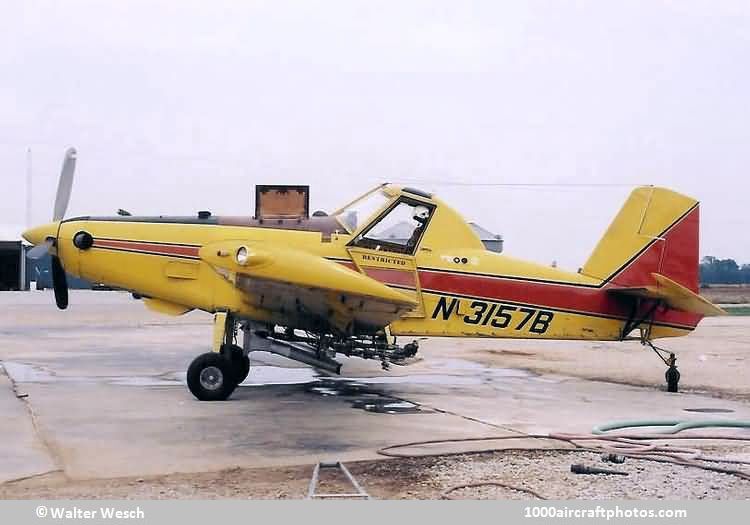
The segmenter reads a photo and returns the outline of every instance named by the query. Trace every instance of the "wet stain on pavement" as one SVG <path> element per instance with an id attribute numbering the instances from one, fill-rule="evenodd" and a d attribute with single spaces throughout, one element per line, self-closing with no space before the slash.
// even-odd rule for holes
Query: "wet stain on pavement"
<path id="1" fill-rule="evenodd" d="M 343 398 L 350 402 L 352 407 L 369 412 L 383 414 L 410 414 L 431 412 L 416 404 L 390 395 L 381 390 L 360 381 L 351 381 L 346 379 L 320 378 L 315 382 L 307 385 L 306 391 L 325 396 L 334 396 Z"/>
<path id="2" fill-rule="evenodd" d="M 307 393 L 325 397 L 335 397 L 350 403 L 352 408 L 379 414 L 406 414 L 429 413 L 434 411 L 390 393 L 401 385 L 464 387 L 530 378 L 534 375 L 522 370 L 496 369 L 461 360 L 444 360 L 436 363 L 437 372 L 405 375 L 387 375 L 371 377 L 334 377 L 324 376 L 312 368 L 298 367 L 291 368 L 269 365 L 253 366 L 249 375 L 238 390 L 256 388 L 277 388 L 287 385 Z M 58 383 L 99 384 L 153 388 L 181 386 L 185 384 L 185 372 L 166 372 L 158 374 L 102 375 L 75 375 L 57 371 L 48 367 L 8 361 L 3 363 L 8 374 L 18 383 Z M 466 376 L 456 372 L 468 369 L 476 373 Z"/>
<path id="3" fill-rule="evenodd" d="M 365 378 L 356 379 L 320 377 L 315 370 L 308 368 L 287 368 L 272 366 L 253 367 L 252 372 L 242 386 L 246 388 L 293 386 L 311 394 L 327 397 L 336 397 L 349 403 L 353 408 L 380 414 L 404 414 L 427 413 L 432 411 L 416 404 L 388 394 L 384 391 L 388 384 L 407 382 L 409 378 L 404 376 Z M 60 374 L 46 367 L 16 362 L 6 362 L 2 364 L 7 372 L 17 383 L 53 383 L 106 384 L 122 386 L 152 387 L 181 386 L 185 384 L 185 373 L 169 372 L 153 375 L 103 376 L 81 376 Z M 441 382 L 436 376 L 426 376 L 422 379 Z M 372 384 L 365 383 L 372 380 Z"/>

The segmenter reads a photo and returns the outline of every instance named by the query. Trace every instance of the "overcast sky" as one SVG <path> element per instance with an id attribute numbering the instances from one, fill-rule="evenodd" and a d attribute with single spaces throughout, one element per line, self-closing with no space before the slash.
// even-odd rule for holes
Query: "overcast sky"
<path id="1" fill-rule="evenodd" d="M 3 191 L 0 222 L 24 224 L 26 148 L 32 148 L 34 183 L 33 222 L 48 221 L 63 153 L 68 144 L 79 148 L 79 161 L 69 215 L 110 214 L 120 207 L 138 214 L 184 214 L 207 208 L 217 214 L 249 214 L 254 183 L 310 183 L 312 207 L 330 210 L 377 183 L 406 181 L 436 192 L 471 219 L 504 236 L 508 254 L 574 269 L 581 265 L 629 192 L 629 185 L 657 183 L 691 195 L 702 201 L 701 253 L 750 262 L 750 181 L 750 4 L 745 1 L 498 2 L 438 1 L 204 1 L 52 2 L 0 0 L 0 175 Z M 441 181 L 472 183 L 616 184 L 624 186 L 530 188 L 441 185 Z"/>

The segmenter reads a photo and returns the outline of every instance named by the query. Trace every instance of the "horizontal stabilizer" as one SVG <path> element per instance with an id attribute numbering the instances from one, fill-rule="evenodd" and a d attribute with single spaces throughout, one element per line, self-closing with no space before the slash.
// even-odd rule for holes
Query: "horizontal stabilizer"
<path id="1" fill-rule="evenodd" d="M 657 273 L 652 273 L 657 285 L 621 288 L 610 288 L 608 292 L 620 295 L 626 295 L 644 298 L 661 300 L 670 308 L 707 316 L 727 315 L 725 311 L 698 294 L 662 275 Z"/>

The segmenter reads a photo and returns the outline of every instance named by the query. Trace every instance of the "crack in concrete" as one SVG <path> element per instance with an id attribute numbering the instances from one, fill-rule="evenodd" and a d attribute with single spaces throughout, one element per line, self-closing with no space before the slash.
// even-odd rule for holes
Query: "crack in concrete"
<path id="1" fill-rule="evenodd" d="M 0 371 L 8 378 L 15 397 L 25 405 L 26 409 L 29 414 L 33 430 L 36 437 L 45 449 L 56 468 L 40 473 L 13 479 L 5 481 L 3 484 L 12 483 L 47 475 L 55 473 L 61 473 L 66 480 L 70 480 L 65 472 L 64 463 L 62 460 L 62 456 L 53 443 L 44 434 L 39 423 L 39 418 L 30 401 L 28 394 L 19 393 L 18 385 L 14 379 L 7 371 L 0 360 Z"/>

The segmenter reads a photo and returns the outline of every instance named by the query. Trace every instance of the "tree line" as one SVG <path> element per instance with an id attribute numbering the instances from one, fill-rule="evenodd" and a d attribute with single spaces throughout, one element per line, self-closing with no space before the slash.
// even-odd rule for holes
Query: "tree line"
<path id="1" fill-rule="evenodd" d="M 750 264 L 739 265 L 734 259 L 721 259 L 711 256 L 704 256 L 700 264 L 700 280 L 702 284 L 750 284 Z"/>

